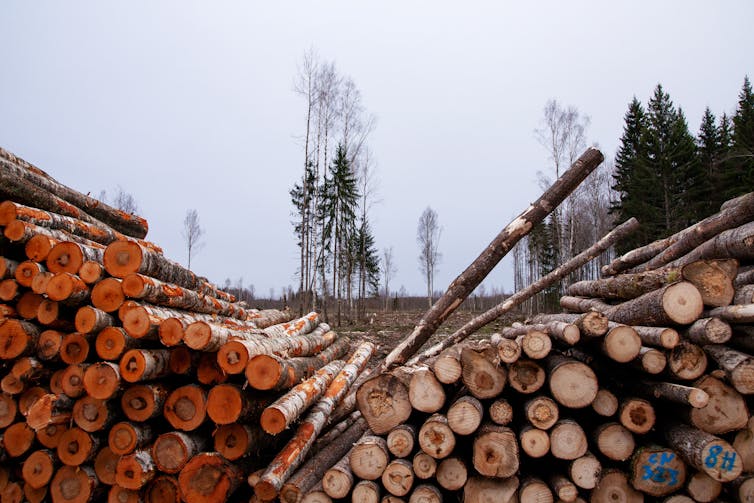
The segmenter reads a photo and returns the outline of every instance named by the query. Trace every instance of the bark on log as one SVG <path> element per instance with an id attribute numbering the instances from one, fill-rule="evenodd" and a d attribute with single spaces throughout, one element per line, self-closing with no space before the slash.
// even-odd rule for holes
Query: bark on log
<path id="1" fill-rule="evenodd" d="M 120 327 L 109 326 L 102 329 L 97 335 L 95 342 L 95 349 L 98 356 L 104 360 L 115 361 L 119 361 L 125 352 L 136 347 L 138 343 L 137 340 L 132 338 Z"/>
<path id="2" fill-rule="evenodd" d="M 709 402 L 705 407 L 691 409 L 688 414 L 688 423 L 708 433 L 718 435 L 728 433 L 745 427 L 749 418 L 747 405 L 743 397 L 731 387 L 711 375 L 706 375 L 693 385 L 709 394 Z M 747 457 L 742 453 L 743 459 Z"/>
<path id="3" fill-rule="evenodd" d="M 119 368 L 120 374 L 124 381 L 131 383 L 156 379 L 168 375 L 170 372 L 169 359 L 170 361 L 170 351 L 164 350 L 130 349 L 124 354 L 120 361 Z"/>
<path id="4" fill-rule="evenodd" d="M 318 328 L 320 328 L 319 333 L 325 333 L 329 330 L 325 327 L 319 327 L 320 323 L 319 318 L 319 314 L 315 312 L 311 312 L 300 318 L 279 324 L 270 326 L 262 330 L 269 337 L 290 337 L 307 334 Z"/>
<path id="5" fill-rule="evenodd" d="M 64 241 L 55 245 L 50 251 L 46 258 L 45 263 L 48 271 L 55 273 L 69 273 L 73 274 L 77 273 L 85 261 L 94 261 L 101 262 L 103 253 L 102 249 L 99 244 L 93 243 L 91 245 L 68 241 Z"/>
<path id="6" fill-rule="evenodd" d="M 725 373 L 727 379 L 737 391 L 743 394 L 750 394 L 754 393 L 754 358 L 746 353 L 740 352 L 723 345 L 715 344 L 710 344 L 703 347 L 705 351 Z"/>
<path id="7" fill-rule="evenodd" d="M 754 419 L 749 418 L 749 419 L 745 427 L 736 433 L 732 445 L 733 447 L 740 456 L 744 473 L 751 473 L 754 469 Z"/>
<path id="8" fill-rule="evenodd" d="M 745 304 L 743 305 L 732 305 L 711 309 L 704 312 L 704 317 L 718 317 L 731 323 L 754 323 L 754 304 Z"/>
<path id="9" fill-rule="evenodd" d="M 682 266 L 698 260 L 721 258 L 721 257 L 743 261 L 751 260 L 754 256 L 754 247 L 751 246 L 754 239 L 754 222 L 749 222 L 739 227 L 721 232 L 702 244 L 698 246 L 685 255 L 672 262 L 670 266 Z"/>
<path id="10" fill-rule="evenodd" d="M 118 278 L 125 278 L 128 274 L 136 273 L 155 278 L 161 281 L 204 293 L 209 293 L 211 290 L 204 287 L 204 281 L 189 270 L 177 263 L 133 241 L 116 241 L 107 245 L 101 261 L 109 274 Z"/>
<path id="11" fill-rule="evenodd" d="M 701 346 L 708 344 L 725 344 L 732 336 L 732 329 L 729 323 L 719 318 L 701 318 L 696 321 L 684 331 L 685 338 L 694 343 Z"/>
<path id="12" fill-rule="evenodd" d="M 25 482 L 33 488 L 38 489 L 48 485 L 52 478 L 59 464 L 56 454 L 52 450 L 46 449 L 41 449 L 30 454 L 24 462 L 22 466 L 22 476 Z"/>
<path id="13" fill-rule="evenodd" d="M 315 356 L 307 357 L 284 358 L 273 355 L 257 355 L 251 358 L 247 366 L 245 374 L 249 385 L 258 390 L 288 390 L 310 377 L 320 368 L 346 355 L 350 345 L 350 340 L 346 337 L 341 337 Z"/>
<path id="14" fill-rule="evenodd" d="M 410 335 L 395 348 L 378 368 L 377 373 L 383 372 L 387 369 L 405 363 L 426 341 L 447 318 L 461 305 L 463 301 L 479 284 L 520 239 L 527 234 L 534 225 L 542 221 L 592 171 L 602 162 L 603 156 L 598 150 L 590 148 L 532 205 L 499 233 L 485 250 L 470 265 L 467 269 L 453 281 L 446 292 L 421 319 Z M 449 346 L 458 341 L 453 339 Z"/>
<path id="15" fill-rule="evenodd" d="M 469 321 L 462 327 L 439 343 L 433 346 L 417 357 L 421 361 L 437 354 L 446 348 L 462 340 L 481 327 L 493 321 L 544 289 L 560 280 L 598 256 L 608 248 L 638 227 L 638 221 L 632 218 L 615 228 L 592 246 L 563 264 L 528 287 L 512 295 L 502 303 Z M 443 313 L 431 330 L 434 331 L 445 318 L 459 305 L 468 293 L 462 298 L 458 298 L 454 301 L 453 308 L 447 314 Z M 426 339 L 409 351 L 413 354 L 423 343 Z M 397 351 L 402 351 L 400 344 L 394 351 L 397 357 Z M 405 356 L 395 362 L 405 362 Z M 450 301 L 454 294 L 450 294 L 446 302 Z M 447 296 L 454 287 L 455 283 L 448 290 Z M 413 331 L 418 334 L 417 329 L 421 326 L 422 322 Z M 471 266 L 464 274 L 474 270 Z M 483 279 L 490 271 L 486 271 L 482 277 Z M 433 308 L 433 312 L 437 313 L 438 309 Z M 453 307 L 449 304 L 445 309 Z M 482 279 L 475 280 L 478 284 Z M 460 280 L 460 275 L 456 282 Z"/>
<path id="16" fill-rule="evenodd" d="M 280 433 L 294 421 L 323 394 L 332 381 L 344 366 L 344 362 L 337 360 L 330 363 L 318 371 L 309 379 L 296 386 L 265 409 L 260 418 L 260 424 L 267 433 L 274 435 Z"/>
<path id="17" fill-rule="evenodd" d="M 605 313 L 612 321 L 629 325 L 645 325 L 664 326 L 670 324 L 689 324 L 699 318 L 703 309 L 703 303 L 698 290 L 690 283 L 684 281 L 675 283 L 613 307 Z"/>
<path id="18" fill-rule="evenodd" d="M 578 494 L 578 489 L 574 483 L 566 477 L 561 474 L 554 474 L 549 479 L 549 485 L 552 490 L 554 495 L 560 502 L 571 503 L 577 500 Z"/>
<path id="19" fill-rule="evenodd" d="M 139 490 L 156 476 L 156 468 L 153 460 L 148 450 L 138 450 L 130 454 L 122 456 L 116 466 L 116 484 L 127 489 Z"/>
<path id="20" fill-rule="evenodd" d="M 74 322 L 77 331 L 86 334 L 91 333 L 96 334 L 105 328 L 114 326 L 117 323 L 113 316 L 103 311 L 87 305 L 79 308 L 76 313 Z"/>
<path id="21" fill-rule="evenodd" d="M 374 345 L 369 342 L 364 342 L 355 351 L 344 367 L 329 386 L 323 396 L 312 408 L 302 421 L 294 436 L 279 453 L 271 463 L 254 489 L 257 496 L 263 499 L 270 499 L 275 497 L 290 474 L 303 462 L 303 458 L 307 453 L 322 430 L 335 407 L 347 393 L 349 388 L 363 370 L 374 351 Z"/>
<path id="22" fill-rule="evenodd" d="M 322 480 L 325 471 L 351 450 L 354 443 L 362 437 L 367 427 L 363 418 L 359 418 L 337 438 L 338 440 L 331 443 L 326 448 L 319 451 L 305 463 L 290 477 L 281 490 L 280 499 L 286 503 L 295 503 L 320 480 Z"/>
<path id="23" fill-rule="evenodd" d="M 631 391 L 642 394 L 643 396 L 670 401 L 676 403 L 696 408 L 705 408 L 709 403 L 710 397 L 702 388 L 687 386 L 670 382 L 660 382 L 654 381 L 642 380 L 630 387 Z"/>
<path id="24" fill-rule="evenodd" d="M 671 448 L 680 454 L 689 465 L 700 471 L 704 472 L 712 478 L 721 482 L 730 482 L 739 476 L 742 471 L 742 465 L 740 457 L 730 444 L 720 438 L 687 425 L 678 424 L 669 426 L 665 431 L 665 436 Z"/>

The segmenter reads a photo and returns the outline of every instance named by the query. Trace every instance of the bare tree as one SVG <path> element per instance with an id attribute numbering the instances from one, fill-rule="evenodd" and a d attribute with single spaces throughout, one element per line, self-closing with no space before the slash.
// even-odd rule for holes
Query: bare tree
<path id="1" fill-rule="evenodd" d="M 391 279 L 392 279 L 397 271 L 397 267 L 394 262 L 393 253 L 393 246 L 383 249 L 382 265 L 382 270 L 384 282 L 385 304 L 385 310 L 388 311 L 390 300 L 390 290 L 389 288 Z"/>
<path id="2" fill-rule="evenodd" d="M 193 254 L 203 246 L 202 237 L 204 232 L 199 223 L 198 211 L 195 209 L 188 210 L 184 219 L 182 234 L 187 247 L 188 261 L 187 268 L 191 269 L 191 259 Z"/>
<path id="3" fill-rule="evenodd" d="M 431 207 L 427 207 L 420 217 L 417 229 L 417 240 L 420 250 L 419 260 L 420 270 L 426 279 L 428 304 L 431 309 L 434 287 L 434 277 L 437 266 L 441 258 L 438 248 L 441 231 L 437 214 Z"/>
<path id="4" fill-rule="evenodd" d="M 128 193 L 119 185 L 115 191 L 115 195 L 111 203 L 106 190 L 102 189 L 96 198 L 101 201 L 114 207 L 124 212 L 132 214 L 137 214 L 139 211 L 136 201 L 132 194 Z"/>

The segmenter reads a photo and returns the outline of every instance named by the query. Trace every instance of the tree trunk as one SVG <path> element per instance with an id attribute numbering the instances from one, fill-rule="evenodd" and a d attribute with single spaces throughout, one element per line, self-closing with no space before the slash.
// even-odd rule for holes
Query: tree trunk
<path id="1" fill-rule="evenodd" d="M 748 354 L 740 352 L 722 345 L 714 344 L 704 346 L 704 350 L 709 356 L 713 358 L 720 368 L 725 371 L 727 379 L 737 391 L 743 394 L 754 394 L 754 358 Z"/>
<path id="2" fill-rule="evenodd" d="M 315 373 L 315 375 L 296 386 L 265 409 L 261 416 L 260 423 L 263 429 L 268 433 L 274 435 L 280 433 L 294 421 L 313 403 L 323 394 L 334 378 L 344 366 L 344 362 L 337 360 L 330 363 Z"/>
<path id="3" fill-rule="evenodd" d="M 378 435 L 387 433 L 394 427 L 405 422 L 412 413 L 412 409 L 408 394 L 408 386 L 398 377 L 389 372 L 369 379 L 360 386 L 356 395 L 358 408 L 374 433 Z"/>
<path id="4" fill-rule="evenodd" d="M 720 482 L 730 482 L 739 476 L 742 471 L 741 459 L 731 445 L 723 440 L 710 434 L 689 426 L 678 424 L 665 430 L 665 435 L 670 447 L 680 454 L 689 465 L 700 471 L 704 472 L 712 478 Z"/>
<path id="5" fill-rule="evenodd" d="M 471 320 L 453 334 L 420 355 L 419 361 L 435 355 L 444 349 L 462 340 L 481 327 L 496 319 L 535 295 L 539 292 L 559 281 L 598 256 L 608 248 L 638 227 L 638 221 L 630 219 L 606 235 L 591 247 L 579 254 L 524 289 L 517 292 L 500 304 Z M 457 283 L 453 283 L 447 293 L 438 302 L 428 314 L 437 312 L 437 307 L 446 304 L 440 302 L 448 296 L 452 297 L 451 291 Z M 474 287 L 490 272 L 486 271 Z M 474 267 L 469 267 L 464 275 L 472 271 Z M 455 301 L 459 306 L 463 299 Z M 419 326 L 413 330 L 415 334 Z M 447 317 L 450 313 L 441 315 Z M 491 244 L 488 250 L 493 249 Z M 517 242 L 521 237 L 516 237 Z M 456 282 L 460 280 L 460 275 Z M 412 351 L 417 349 L 421 344 Z"/>
<path id="6" fill-rule="evenodd" d="M 529 425 L 525 425 L 519 432 L 519 442 L 524 453 L 531 458 L 538 459 L 547 455 L 550 451 L 550 438 L 548 432 L 539 429 Z"/>
<path id="7" fill-rule="evenodd" d="M 602 468 L 601 462 L 592 454 L 588 452 L 586 454 L 574 460 L 569 463 L 569 476 L 574 483 L 581 489 L 590 490 L 595 488 L 601 478 Z"/>
<path id="8" fill-rule="evenodd" d="M 527 234 L 532 227 L 543 220 L 582 180 L 602 162 L 603 156 L 597 149 L 589 148 L 560 179 L 559 179 L 532 205 L 498 234 L 483 253 L 478 256 L 466 270 L 453 281 L 446 292 L 421 319 L 410 335 L 395 348 L 386 358 L 377 371 L 380 372 L 406 362 L 426 341 L 447 318 L 461 305 L 463 301 L 479 284 L 520 239 Z M 454 340 L 450 345 L 458 341 Z"/>

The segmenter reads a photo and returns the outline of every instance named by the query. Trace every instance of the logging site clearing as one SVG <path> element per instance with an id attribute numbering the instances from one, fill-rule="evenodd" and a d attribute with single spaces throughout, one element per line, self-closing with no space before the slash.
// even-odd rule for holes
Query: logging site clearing
<path id="1" fill-rule="evenodd" d="M 589 147 L 539 198 L 502 229 L 426 311 L 379 311 L 368 313 L 363 324 L 338 327 L 321 312 L 294 312 L 295 306 L 259 310 L 163 254 L 159 244 L 147 241 L 147 221 L 77 191 L 8 151 L 0 149 L 0 459 L 1 502 L 218 502 L 352 503 L 673 502 L 754 501 L 754 421 L 751 416 L 754 365 L 754 192 L 728 200 L 711 215 L 673 234 L 631 250 L 602 266 L 600 279 L 569 281 L 569 276 L 623 240 L 642 225 L 634 217 L 620 223 L 593 244 L 486 310 L 465 309 L 463 304 L 512 247 L 549 216 L 604 160 L 601 151 Z M 559 309 L 522 314 L 521 306 L 548 288 L 557 293 Z"/>

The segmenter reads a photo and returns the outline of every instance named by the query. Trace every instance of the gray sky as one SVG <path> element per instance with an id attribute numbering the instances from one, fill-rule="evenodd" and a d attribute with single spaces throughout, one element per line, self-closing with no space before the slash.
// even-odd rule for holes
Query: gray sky
<path id="1" fill-rule="evenodd" d="M 369 143 L 376 159 L 380 203 L 372 211 L 378 248 L 393 246 L 398 272 L 391 286 L 418 293 L 424 289 L 417 263 L 416 223 L 428 204 L 436 210 L 443 228 L 439 249 L 444 256 L 434 285 L 442 289 L 469 264 L 507 222 L 539 196 L 535 172 L 548 169 L 547 154 L 534 138 L 545 102 L 552 97 L 592 117 L 588 137 L 609 157 L 614 156 L 628 103 L 634 94 L 645 103 L 659 81 L 686 113 L 692 132 L 696 133 L 705 105 L 717 113 L 733 113 L 745 74 L 754 77 L 753 1 L 516 2 L 367 2 L 133 1 L 125 2 L 5 0 L 1 5 L 0 145 L 44 169 L 57 179 L 85 193 L 113 192 L 117 185 L 133 194 L 150 225 L 149 239 L 161 245 L 168 256 L 185 264 L 186 254 L 180 232 L 186 209 L 197 208 L 206 235 L 204 248 L 192 260 L 192 269 L 220 284 L 227 277 L 255 285 L 258 296 L 294 284 L 298 252 L 292 230 L 289 190 L 300 177 L 303 163 L 304 102 L 292 90 L 296 67 L 306 49 L 315 47 L 322 59 L 335 61 L 340 73 L 351 76 L 363 94 L 364 104 L 378 119 Z M 513 288 L 508 258 L 484 283 L 488 287 Z"/>

